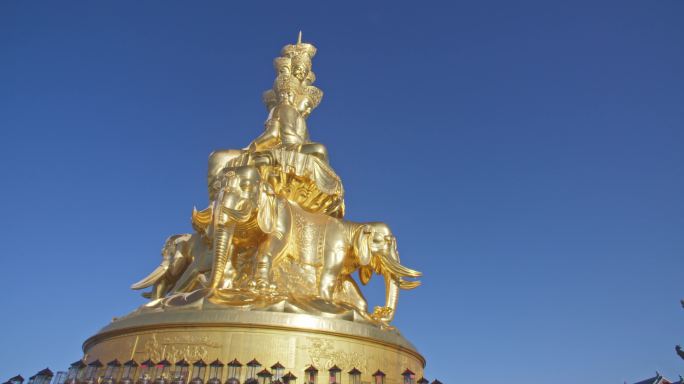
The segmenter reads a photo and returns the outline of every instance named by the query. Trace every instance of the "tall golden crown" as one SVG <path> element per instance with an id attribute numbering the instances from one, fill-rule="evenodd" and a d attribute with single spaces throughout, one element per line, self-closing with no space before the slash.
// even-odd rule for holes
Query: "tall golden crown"
<path id="1" fill-rule="evenodd" d="M 281 55 L 287 57 L 293 58 L 297 57 L 306 56 L 310 60 L 314 57 L 317 51 L 316 47 L 311 44 L 301 42 L 302 35 L 300 30 L 298 38 L 297 44 L 289 44 L 283 47 L 281 51 Z"/>

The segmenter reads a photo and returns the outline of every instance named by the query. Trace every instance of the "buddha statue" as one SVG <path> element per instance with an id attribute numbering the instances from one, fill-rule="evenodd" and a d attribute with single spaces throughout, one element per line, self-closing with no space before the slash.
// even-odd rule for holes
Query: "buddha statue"
<path id="1" fill-rule="evenodd" d="M 311 84 L 315 81 L 315 76 L 311 70 L 311 58 L 315 55 L 316 49 L 311 44 L 301 43 L 301 36 L 298 43 L 285 46 L 282 51 L 282 55 L 274 60 L 274 66 L 277 76 L 272 89 L 264 93 L 263 100 L 269 112 L 265 125 L 265 131 L 250 144 L 248 151 L 257 152 L 275 148 L 281 148 L 314 156 L 328 164 L 328 155 L 326 147 L 321 143 L 310 142 L 306 121 L 312 110 L 318 106 L 322 98 L 323 94 L 321 90 Z"/>

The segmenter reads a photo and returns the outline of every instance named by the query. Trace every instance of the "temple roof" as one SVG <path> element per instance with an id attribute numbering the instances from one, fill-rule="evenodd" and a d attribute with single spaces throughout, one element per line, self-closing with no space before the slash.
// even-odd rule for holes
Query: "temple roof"
<path id="1" fill-rule="evenodd" d="M 157 363 L 157 365 L 161 365 L 167 367 L 173 365 L 166 359 L 163 360 Z"/>
<path id="2" fill-rule="evenodd" d="M 657 375 L 653 377 L 639 382 L 633 384 L 672 384 L 671 382 L 658 373 L 655 374 Z"/>
<path id="3" fill-rule="evenodd" d="M 218 359 L 214 360 L 211 364 L 210 362 L 210 366 L 223 366 L 224 364 Z"/>
<path id="4" fill-rule="evenodd" d="M 152 359 L 148 359 L 144 361 L 139 365 L 143 366 L 150 367 L 155 365 L 154 361 L 150 360 Z"/>
<path id="5" fill-rule="evenodd" d="M 193 366 L 201 367 L 205 367 L 207 365 L 206 362 L 203 361 L 203 359 L 199 359 L 193 363 Z"/>
<path id="6" fill-rule="evenodd" d="M 122 365 L 118 359 L 115 359 L 107 363 L 107 366 L 115 366 L 117 367 Z"/>
<path id="7" fill-rule="evenodd" d="M 234 360 L 233 360 L 227 364 L 228 366 L 235 367 L 241 367 L 242 365 L 235 357 Z"/>

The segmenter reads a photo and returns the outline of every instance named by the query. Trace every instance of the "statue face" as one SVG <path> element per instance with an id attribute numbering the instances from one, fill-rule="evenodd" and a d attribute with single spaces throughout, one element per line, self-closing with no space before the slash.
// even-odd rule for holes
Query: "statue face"
<path id="1" fill-rule="evenodd" d="M 293 76 L 299 80 L 300 81 L 304 81 L 308 75 L 308 70 L 305 65 L 298 64 L 293 67 Z"/>
<path id="2" fill-rule="evenodd" d="M 307 98 L 303 98 L 305 99 L 302 99 L 298 106 L 298 109 L 302 115 L 305 118 L 309 116 L 312 110 L 311 104 L 309 100 Z"/>
<path id="3" fill-rule="evenodd" d="M 295 95 L 293 91 L 283 91 L 278 94 L 279 100 L 281 102 L 285 103 L 289 105 L 293 105 L 294 103 L 294 99 Z"/>

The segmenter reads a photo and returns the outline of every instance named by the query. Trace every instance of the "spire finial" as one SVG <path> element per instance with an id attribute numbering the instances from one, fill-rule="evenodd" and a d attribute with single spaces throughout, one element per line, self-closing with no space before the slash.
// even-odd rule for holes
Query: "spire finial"
<path id="1" fill-rule="evenodd" d="M 300 29 L 298 36 L 297 44 L 301 44 L 302 40 L 302 32 Z"/>

